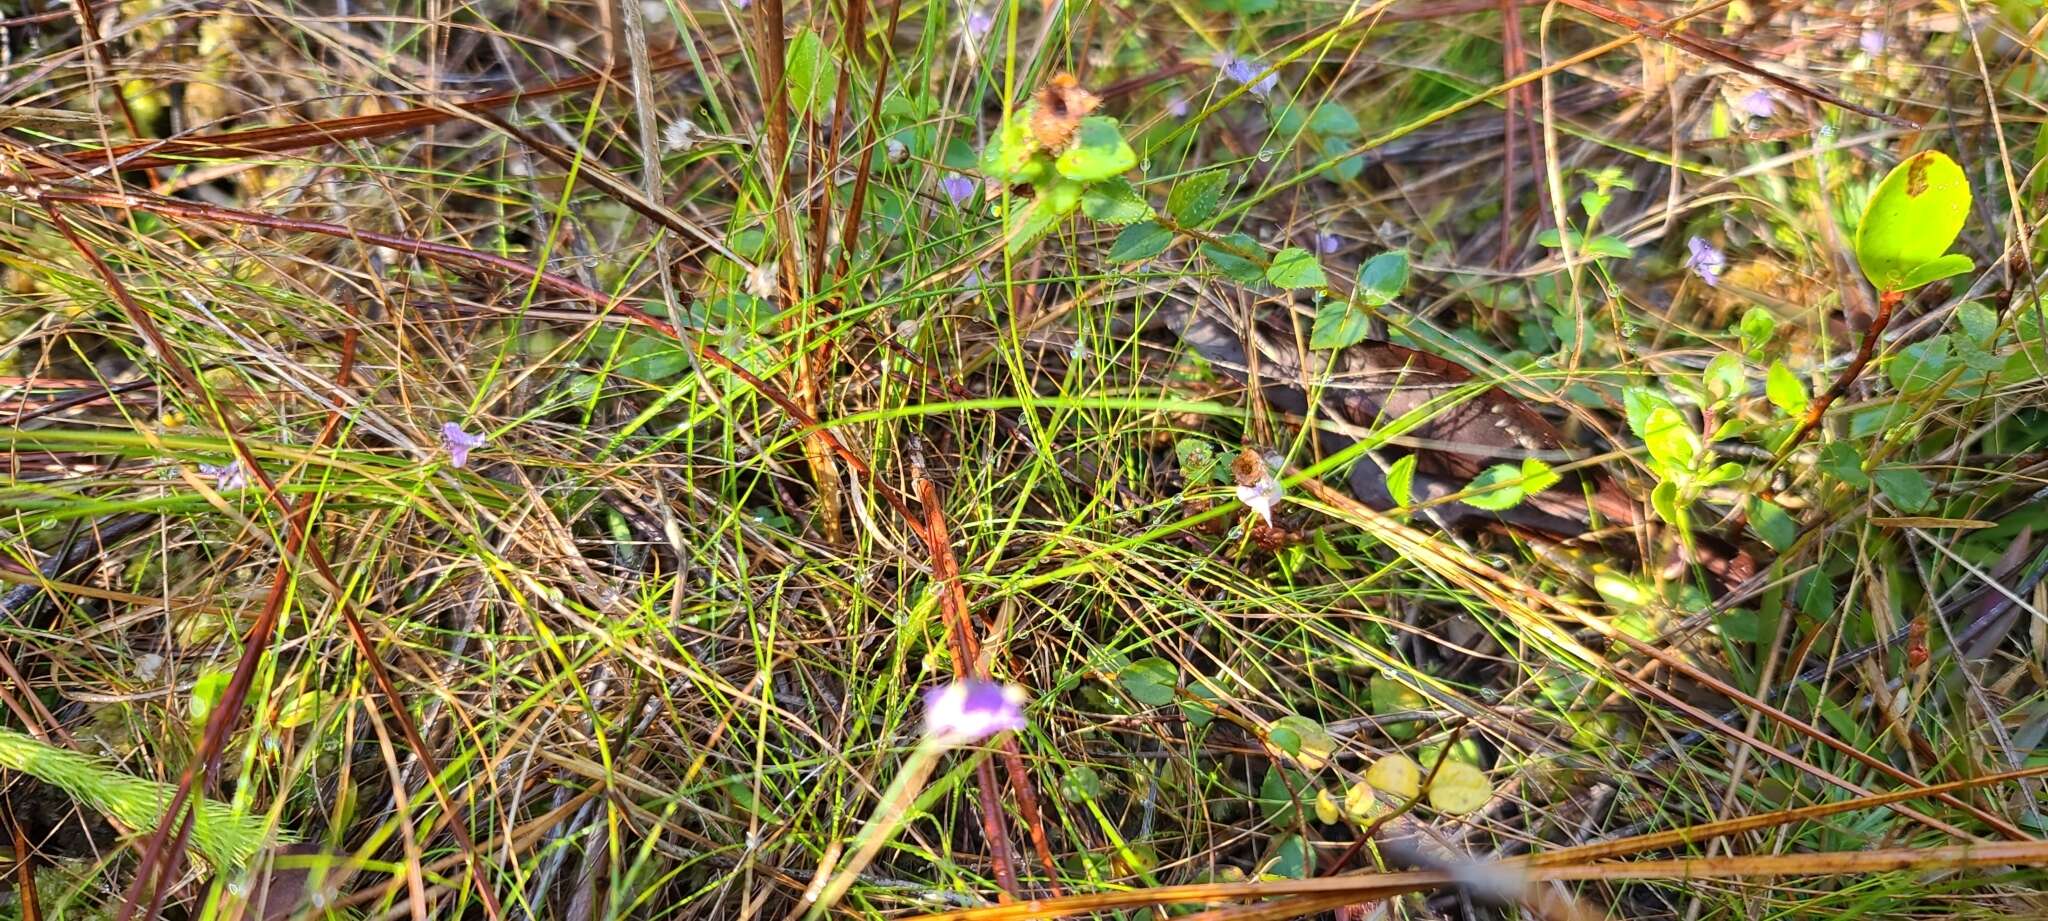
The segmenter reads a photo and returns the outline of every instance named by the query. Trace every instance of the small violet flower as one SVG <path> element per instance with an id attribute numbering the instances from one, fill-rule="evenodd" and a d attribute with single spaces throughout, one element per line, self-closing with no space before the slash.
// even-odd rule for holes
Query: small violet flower
<path id="1" fill-rule="evenodd" d="M 1173 93 L 1166 99 L 1165 110 L 1170 117 L 1177 118 L 1185 118 L 1191 111 L 1189 101 L 1179 93 Z"/>
<path id="2" fill-rule="evenodd" d="M 1859 37 L 1859 46 L 1864 53 L 1872 57 L 1876 57 L 1886 50 L 1888 42 L 1886 34 L 1880 30 L 1870 29 L 1862 32 Z"/>
<path id="3" fill-rule="evenodd" d="M 947 745 L 962 745 L 977 742 L 1004 731 L 1022 730 L 1027 725 L 1023 710 L 1026 699 L 1024 691 L 1016 686 L 981 680 L 965 680 L 934 688 L 926 694 L 925 732 L 929 738 Z"/>
<path id="4" fill-rule="evenodd" d="M 1279 79 L 1277 74 L 1266 74 L 1261 78 L 1266 69 L 1261 63 L 1225 52 L 1212 57 L 1212 63 L 1227 79 L 1247 87 L 1252 94 L 1264 99 L 1277 87 Z"/>
<path id="5" fill-rule="evenodd" d="M 1343 239 L 1334 233 L 1322 232 L 1317 235 L 1317 245 L 1320 252 L 1326 255 L 1335 253 L 1342 247 Z"/>
<path id="6" fill-rule="evenodd" d="M 448 451 L 451 465 L 456 468 L 463 468 L 466 464 L 471 450 L 483 446 L 487 441 L 485 436 L 465 431 L 458 422 L 446 422 L 441 429 L 443 447 Z"/>
<path id="7" fill-rule="evenodd" d="M 971 178 L 957 174 L 949 174 L 941 179 L 941 188 L 955 207 L 963 207 L 970 201 L 977 189 L 977 183 Z"/>
<path id="8" fill-rule="evenodd" d="M 995 16 L 989 11 L 977 8 L 970 11 L 965 20 L 965 31 L 968 38 L 978 41 L 988 35 L 995 25 Z"/>
<path id="9" fill-rule="evenodd" d="M 1750 117 L 1760 119 L 1770 119 L 1776 114 L 1776 99 L 1768 89 L 1757 89 L 1741 97 L 1738 103 L 1740 109 Z"/>
<path id="10" fill-rule="evenodd" d="M 225 492 L 246 488 L 248 481 L 247 473 L 240 459 L 236 459 L 225 465 L 199 464 L 198 468 L 201 474 L 215 478 L 216 491 Z"/>
<path id="11" fill-rule="evenodd" d="M 1717 287 L 1721 274 L 1727 267 L 1726 255 L 1701 236 L 1692 236 L 1687 243 L 1689 254 L 1684 267 L 1696 273 L 1708 287 Z"/>

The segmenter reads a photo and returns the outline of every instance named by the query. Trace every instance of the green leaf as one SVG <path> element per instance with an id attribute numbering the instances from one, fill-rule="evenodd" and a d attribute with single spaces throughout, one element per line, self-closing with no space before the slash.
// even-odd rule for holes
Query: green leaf
<path id="1" fill-rule="evenodd" d="M 1682 529 L 1688 525 L 1686 512 L 1679 502 L 1679 492 L 1676 482 L 1665 480 L 1658 483 L 1653 489 L 1651 495 L 1651 505 L 1661 519 Z"/>
<path id="2" fill-rule="evenodd" d="M 1155 213 L 1152 207 L 1130 183 L 1119 177 L 1089 185 L 1082 197 L 1081 206 L 1084 214 L 1093 219 L 1111 224 L 1126 225 L 1153 218 Z"/>
<path id="3" fill-rule="evenodd" d="M 1175 450 L 1179 468 L 1186 483 L 1190 486 L 1218 482 L 1228 478 L 1227 471 L 1221 479 L 1217 476 L 1220 466 L 1214 450 L 1210 443 L 1200 437 L 1184 437 L 1175 441 Z"/>
<path id="4" fill-rule="evenodd" d="M 1369 306 L 1378 306 L 1390 303 L 1403 294 L 1408 284 L 1410 275 L 1410 262 L 1407 253 L 1401 249 L 1375 255 L 1360 268 L 1356 281 L 1356 297 Z"/>
<path id="5" fill-rule="evenodd" d="M 1979 345 L 1992 345 L 1997 332 L 1998 320 L 1996 312 L 1982 303 L 1971 301 L 1960 305 L 1956 311 L 1956 318 L 1965 335 Z"/>
<path id="6" fill-rule="evenodd" d="M 1649 453 L 1662 470 L 1669 472 L 1690 470 L 1700 454 L 1702 443 L 1699 434 L 1691 428 L 1690 421 L 1674 407 L 1661 406 L 1651 410 L 1643 429 L 1642 436 Z"/>
<path id="7" fill-rule="evenodd" d="M 1469 483 L 1467 489 L 1473 493 L 1462 499 L 1463 504 L 1489 511 L 1503 511 L 1518 505 L 1527 497 L 1520 483 L 1523 477 L 1521 469 L 1513 465 L 1497 464 L 1483 471 Z"/>
<path id="8" fill-rule="evenodd" d="M 1958 164 L 1939 151 L 1927 150 L 1914 155 L 1890 171 L 1867 203 L 1856 233 L 1854 249 L 1862 272 L 1881 291 L 1902 291 L 1970 268 L 1967 258 L 1951 259 L 1944 256 L 1965 222 L 1972 199 L 1967 178 Z"/>
<path id="9" fill-rule="evenodd" d="M 1647 440 L 1649 422 L 1652 412 L 1659 408 L 1675 409 L 1674 404 L 1664 394 L 1642 387 L 1627 387 L 1623 392 L 1625 416 L 1631 430 L 1638 439 Z"/>
<path id="10" fill-rule="evenodd" d="M 1387 468 L 1385 483 L 1389 495 L 1398 506 L 1406 507 L 1412 503 L 1412 490 L 1417 461 L 1416 455 L 1410 454 L 1397 459 Z"/>
<path id="11" fill-rule="evenodd" d="M 1204 226 L 1218 214 L 1223 191 L 1229 180 L 1229 172 L 1223 169 L 1213 169 L 1190 176 L 1174 186 L 1168 194 L 1167 212 L 1179 226 L 1198 229 Z"/>
<path id="12" fill-rule="evenodd" d="M 1050 171 L 1051 163 L 1049 158 L 1043 155 L 1035 138 L 1029 129 L 1028 118 L 1021 112 L 1014 115 L 984 149 L 978 166 L 983 175 L 1005 182 L 1036 182 Z"/>
<path id="13" fill-rule="evenodd" d="M 1740 354 L 1724 352 L 1717 355 L 1709 364 L 1702 375 L 1707 394 L 1717 402 L 1725 401 L 1740 395 L 1745 390 L 1746 378 Z"/>
<path id="14" fill-rule="evenodd" d="M 1171 661 L 1157 656 L 1133 662 L 1119 673 L 1118 682 L 1125 692 L 1140 703 L 1150 707 L 1159 707 L 1173 703 L 1177 696 L 1176 690 L 1179 683 L 1178 669 Z"/>
<path id="15" fill-rule="evenodd" d="M 1788 551 L 1800 534 L 1798 523 L 1776 503 L 1752 497 L 1749 501 L 1749 519 L 1752 527 L 1761 539 L 1774 550 L 1781 552 Z"/>
<path id="16" fill-rule="evenodd" d="M 1523 459 L 1519 472 L 1523 480 L 1521 488 L 1525 494 L 1535 494 L 1551 488 L 1561 482 L 1561 476 L 1554 471 L 1549 464 L 1537 458 L 1532 457 Z"/>
<path id="17" fill-rule="evenodd" d="M 1355 309 L 1349 302 L 1333 300 L 1319 306 L 1312 330 L 1310 345 L 1312 349 L 1340 349 L 1353 345 L 1366 337 L 1370 330 L 1370 318 L 1365 312 Z"/>
<path id="18" fill-rule="evenodd" d="M 1266 272 L 1267 279 L 1275 285 L 1284 289 L 1321 288 L 1328 282 L 1316 256 L 1302 247 L 1289 247 L 1276 254 Z"/>
<path id="19" fill-rule="evenodd" d="M 1303 769 L 1311 771 L 1318 770 L 1327 764 L 1335 750 L 1335 742 L 1325 727 L 1311 718 L 1290 714 L 1274 721 L 1268 728 L 1268 739 L 1271 747 L 1291 758 Z"/>
<path id="20" fill-rule="evenodd" d="M 1028 250 L 1063 220 L 1065 214 L 1057 209 L 1057 205 L 1044 200 L 1035 200 L 1015 214 L 1006 230 L 1010 235 L 1005 249 L 1013 256 L 1020 255 Z"/>
<path id="21" fill-rule="evenodd" d="M 1925 509 L 1932 500 L 1932 487 L 1927 479 L 1919 470 L 1910 467 L 1886 465 L 1880 468 L 1872 474 L 1872 479 L 1879 490 L 1901 511 L 1916 512 Z"/>
<path id="22" fill-rule="evenodd" d="M 1308 121 L 1309 128 L 1316 133 L 1337 137 L 1355 137 L 1363 131 L 1358 119 L 1347 109 L 1334 103 L 1325 103 L 1318 106 Z"/>
<path id="23" fill-rule="evenodd" d="M 1050 181 L 1040 183 L 1037 201 L 1041 208 L 1049 209 L 1050 213 L 1060 217 L 1070 214 L 1081 204 L 1086 187 L 1080 182 L 1064 178 L 1055 178 Z"/>
<path id="24" fill-rule="evenodd" d="M 1962 254 L 1946 254 L 1919 266 L 1907 273 L 1900 290 L 1911 290 L 1942 279 L 1970 272 L 1975 268 L 1973 260 L 1969 256 Z"/>
<path id="25" fill-rule="evenodd" d="M 1313 848 L 1302 835 L 1292 834 L 1281 839 L 1272 846 L 1269 857 L 1261 869 L 1261 878 L 1296 880 L 1308 879 L 1314 873 L 1315 859 Z"/>
<path id="26" fill-rule="evenodd" d="M 1277 759 L 1270 766 L 1261 784 L 1257 798 L 1262 812 L 1269 820 L 1282 825 L 1291 824 L 1299 814 L 1302 804 L 1313 801 L 1315 784 L 1305 773 Z"/>
<path id="27" fill-rule="evenodd" d="M 1097 182 L 1123 173 L 1137 166 L 1137 154 L 1125 139 L 1115 119 L 1104 116 L 1092 116 L 1081 120 L 1075 145 L 1057 158 L 1056 166 L 1060 174 L 1078 182 Z"/>
<path id="28" fill-rule="evenodd" d="M 1761 307 L 1751 307 L 1744 313 L 1739 322 L 1738 329 L 1746 352 L 1752 354 L 1758 353 L 1775 339 L 1777 322 L 1774 316 L 1767 310 Z"/>
<path id="29" fill-rule="evenodd" d="M 1780 360 L 1774 360 L 1768 371 L 1766 381 L 1766 395 L 1771 403 L 1790 417 L 1799 417 L 1805 413 L 1810 403 L 1810 398 L 1805 384 Z"/>
<path id="30" fill-rule="evenodd" d="M 1624 242 L 1618 238 L 1608 235 L 1597 235 L 1587 242 L 1584 248 L 1585 252 L 1598 256 L 1626 258 L 1632 255 L 1632 249 Z"/>
<path id="31" fill-rule="evenodd" d="M 1173 241 L 1173 232 L 1155 222 L 1148 221 L 1128 226 L 1111 245 L 1107 258 L 1114 262 L 1135 262 L 1155 257 L 1164 252 Z"/>
<path id="32" fill-rule="evenodd" d="M 1869 488 L 1872 479 L 1862 470 L 1864 461 L 1860 452 L 1853 443 L 1845 441 L 1831 441 L 1822 447 L 1816 462 L 1817 468 L 1843 482 L 1859 489 Z"/>
<path id="33" fill-rule="evenodd" d="M 1223 247 L 1205 243 L 1200 248 L 1200 252 L 1205 256 L 1227 277 L 1241 284 L 1250 285 L 1261 283 L 1265 278 L 1265 269 L 1255 261 Z M 1241 231 L 1224 236 L 1221 240 L 1239 251 L 1256 254 L 1264 252 L 1256 240 Z"/>
<path id="34" fill-rule="evenodd" d="M 1374 675 L 1368 683 L 1371 708 L 1374 715 L 1383 717 L 1397 712 L 1416 711 L 1428 709 L 1428 700 L 1422 694 L 1406 684 L 1385 675 Z M 1416 737 L 1422 728 L 1419 721 L 1405 720 L 1382 724 L 1381 731 L 1394 741 L 1407 741 Z M 1402 459 L 1412 460 L 1411 456 Z"/>
<path id="35" fill-rule="evenodd" d="M 785 85 L 791 107 L 797 111 L 821 115 L 832 102 L 837 89 L 838 67 L 824 40 L 815 33 L 807 29 L 797 33 L 786 46 Z"/>

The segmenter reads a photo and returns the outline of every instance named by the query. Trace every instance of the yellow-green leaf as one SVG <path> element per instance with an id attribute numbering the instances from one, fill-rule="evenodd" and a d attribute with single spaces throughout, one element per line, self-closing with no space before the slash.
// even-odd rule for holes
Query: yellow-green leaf
<path id="1" fill-rule="evenodd" d="M 1866 206 L 1854 240 L 1857 259 L 1868 280 L 1881 291 L 1903 291 L 1971 268 L 1967 256 L 1945 254 L 1965 223 L 1971 202 L 1971 193 L 1963 170 L 1945 154 L 1929 149 L 1906 159 L 1886 176 Z"/>

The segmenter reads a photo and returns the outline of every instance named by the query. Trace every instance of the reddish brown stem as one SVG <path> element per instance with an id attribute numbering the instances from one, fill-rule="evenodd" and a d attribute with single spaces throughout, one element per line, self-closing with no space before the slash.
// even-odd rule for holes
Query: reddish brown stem
<path id="1" fill-rule="evenodd" d="M 1875 316 L 1869 328 L 1864 334 L 1855 357 L 1829 389 L 1809 406 L 1800 426 L 1776 453 L 1776 460 L 1781 461 L 1800 445 L 1808 435 L 1820 425 L 1827 410 L 1853 386 L 1874 356 L 1876 347 L 1896 308 L 1903 298 L 1903 292 L 1887 291 L 1880 295 Z"/>

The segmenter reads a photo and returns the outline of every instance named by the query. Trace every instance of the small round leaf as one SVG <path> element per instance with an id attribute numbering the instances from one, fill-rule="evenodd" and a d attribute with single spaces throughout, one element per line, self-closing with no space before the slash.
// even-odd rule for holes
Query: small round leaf
<path id="1" fill-rule="evenodd" d="M 1879 185 L 1864 210 L 1855 241 L 1856 258 L 1869 281 L 1881 291 L 1902 291 L 1969 269 L 1968 257 L 1944 255 L 1963 227 L 1971 202 L 1971 194 L 1964 171 L 1944 153 L 1931 150 L 1917 153 L 1894 168 Z"/>

